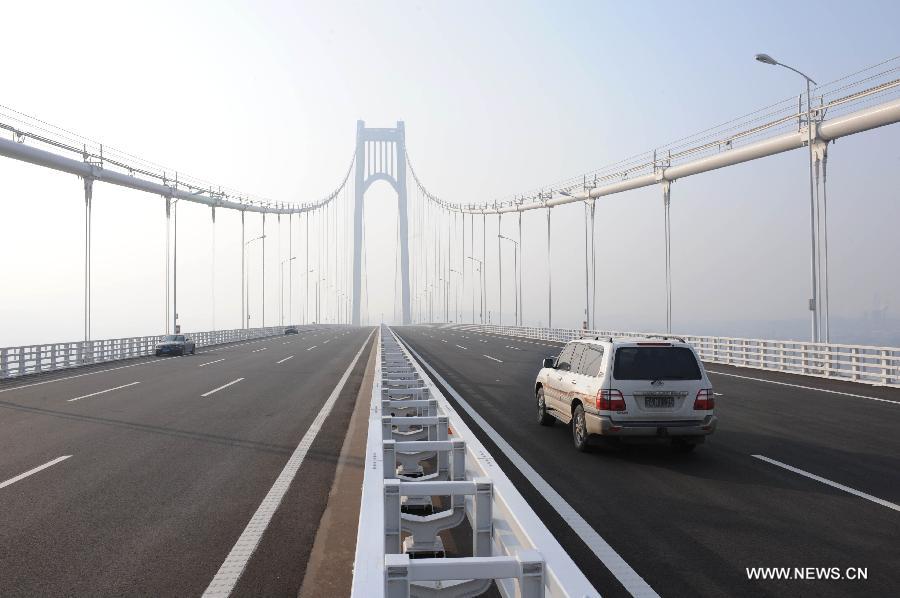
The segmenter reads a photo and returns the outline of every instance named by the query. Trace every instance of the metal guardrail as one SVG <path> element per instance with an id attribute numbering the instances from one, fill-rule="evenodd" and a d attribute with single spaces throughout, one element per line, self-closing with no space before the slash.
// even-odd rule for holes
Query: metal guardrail
<path id="1" fill-rule="evenodd" d="M 681 338 L 695 347 L 705 362 L 791 373 L 900 388 L 900 348 L 861 345 L 721 337 L 621 331 L 520 327 L 488 325 L 454 325 L 460 329 L 561 342 L 590 337 L 654 337 L 667 336 Z"/>
<path id="2" fill-rule="evenodd" d="M 548 596 L 594 596 L 598 594 L 428 376 L 388 327 L 380 329 L 369 418 L 366 459 L 351 596 L 359 598 L 453 597 L 478 595 L 495 582 L 502 596 L 529 598 Z M 439 533 L 467 522 L 472 532 L 472 556 L 447 557 Z M 435 497 L 441 497 L 441 511 Z"/>
<path id="3" fill-rule="evenodd" d="M 160 342 L 164 335 L 45 344 L 0 348 L 0 379 L 58 370 L 111 361 L 151 355 L 154 351 L 156 343 Z M 284 326 L 259 328 L 207 331 L 184 334 L 194 340 L 197 347 L 208 346 L 283 334 Z"/>

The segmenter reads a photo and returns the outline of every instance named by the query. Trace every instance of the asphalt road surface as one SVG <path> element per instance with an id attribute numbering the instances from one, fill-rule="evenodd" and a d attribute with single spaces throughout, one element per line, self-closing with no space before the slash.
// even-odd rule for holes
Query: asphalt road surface
<path id="1" fill-rule="evenodd" d="M 333 327 L 301 330 L 301 334 L 199 349 L 195 356 L 140 359 L 35 376 L 0 385 L 0 596 L 200 596 L 208 587 L 321 410 L 373 330 L 369 328 Z M 367 345 L 343 388 L 234 589 L 234 596 L 296 596 L 331 484 L 336 463 L 368 354 Z"/>
<path id="2" fill-rule="evenodd" d="M 568 426 L 540 427 L 535 420 L 534 383 L 542 358 L 557 354 L 562 344 L 462 331 L 445 327 L 398 327 L 393 329 L 538 472 L 654 591 L 663 596 L 896 596 L 900 583 L 900 409 L 900 390 L 707 363 L 720 417 L 718 431 L 692 454 L 678 454 L 663 446 L 596 450 L 582 455 L 573 448 Z M 603 596 L 628 595 L 622 583 L 480 428 L 464 413 L 468 423 Z M 747 567 L 790 567 L 838 568 L 843 578 L 847 568 L 866 568 L 867 580 L 829 579 L 749 580 Z"/>

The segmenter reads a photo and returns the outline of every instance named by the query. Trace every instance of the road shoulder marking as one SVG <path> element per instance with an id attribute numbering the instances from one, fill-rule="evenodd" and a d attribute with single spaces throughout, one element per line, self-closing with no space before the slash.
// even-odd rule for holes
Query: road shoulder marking
<path id="1" fill-rule="evenodd" d="M 245 379 L 243 377 L 234 380 L 217 388 L 216 388 L 201 395 L 201 397 L 206 397 L 231 386 Z"/>
<path id="2" fill-rule="evenodd" d="M 64 455 L 32 469 L 12 478 L 0 483 L 0 489 L 11 485 L 45 469 L 54 465 L 71 457 L 73 455 Z"/>
<path id="3" fill-rule="evenodd" d="M 819 482 L 848 493 L 868 500 L 896 511 L 900 511 L 900 505 L 891 502 L 854 489 L 849 487 L 784 463 L 767 457 L 762 455 L 755 454 L 751 457 L 764 461 L 800 475 Z"/>
<path id="4" fill-rule="evenodd" d="M 73 398 L 66 401 L 68 402 L 72 402 L 110 392 L 135 385 L 140 384 L 139 380 L 131 383 L 119 386 L 88 394 Z"/>
<path id="5" fill-rule="evenodd" d="M 359 359 L 369 342 L 373 333 L 370 333 L 318 413 L 283 469 L 247 525 L 203 594 L 203 598 L 226 597 L 230 595 L 241 576 L 273 516 L 277 510 L 302 464 L 310 448 L 337 400 Z"/>

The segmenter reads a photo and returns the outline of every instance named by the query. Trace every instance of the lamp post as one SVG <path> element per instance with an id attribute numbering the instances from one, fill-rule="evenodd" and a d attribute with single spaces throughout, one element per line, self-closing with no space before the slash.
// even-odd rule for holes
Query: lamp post
<path id="1" fill-rule="evenodd" d="M 296 259 L 296 256 L 286 259 L 281 261 L 280 265 L 279 276 L 279 287 L 280 291 L 279 296 L 280 325 L 284 326 L 283 299 L 283 269 L 285 264 L 290 262 Z M 289 303 L 289 315 L 292 314 L 291 306 Z"/>
<path id="2" fill-rule="evenodd" d="M 304 324 L 308 324 L 308 314 L 307 310 L 308 298 L 308 290 L 307 292 L 304 301 L 303 316 Z M 305 277 L 310 273 L 315 272 L 315 269 L 309 269 L 301 274 L 301 279 Z M 306 288 L 308 289 L 308 277 L 307 282 Z"/>
<path id="3" fill-rule="evenodd" d="M 484 301 L 483 266 L 483 261 L 471 256 L 467 256 L 467 259 L 471 260 L 477 264 L 479 275 L 479 298 L 480 302 L 479 313 L 479 320 L 482 325 L 484 322 Z"/>
<path id="4" fill-rule="evenodd" d="M 461 287 L 457 286 L 455 296 L 455 312 L 454 317 L 457 318 L 457 322 L 461 323 L 460 298 L 460 288 Z M 459 275 L 462 280 L 463 273 L 451 267 L 450 272 Z"/>
<path id="5" fill-rule="evenodd" d="M 519 243 L 516 240 L 498 233 L 498 239 L 506 240 L 514 244 L 514 283 L 516 283 L 515 308 L 515 325 L 520 325 L 519 320 L 519 313 L 520 289 L 518 288 L 517 277 L 518 270 L 517 259 Z M 502 287 L 502 278 L 500 281 Z"/>
<path id="6" fill-rule="evenodd" d="M 249 284 L 250 272 L 249 263 L 247 263 L 247 275 L 244 284 L 244 289 L 246 300 L 246 327 L 249 328 L 250 316 L 249 312 L 250 308 L 249 299 Z M 244 243 L 243 251 L 245 256 L 247 246 L 254 242 L 265 238 L 265 235 L 261 235 Z"/>
<path id="7" fill-rule="evenodd" d="M 800 71 L 788 65 L 779 62 L 767 54 L 756 54 L 755 59 L 759 62 L 770 65 L 783 67 L 796 73 L 803 77 L 806 82 L 806 105 L 807 142 L 809 153 L 810 209 L 811 243 L 810 275 L 811 279 L 811 298 L 809 302 L 809 308 L 811 312 L 811 342 L 819 342 L 820 338 L 819 307 L 820 300 L 818 291 L 817 260 L 818 239 L 816 222 L 817 212 L 814 191 L 814 159 L 811 102 L 811 85 L 817 85 L 815 81 Z"/>
<path id="8" fill-rule="evenodd" d="M 320 290 L 319 283 L 327 281 L 327 277 L 317 277 L 316 286 L 316 323 L 321 325 L 320 312 Z"/>

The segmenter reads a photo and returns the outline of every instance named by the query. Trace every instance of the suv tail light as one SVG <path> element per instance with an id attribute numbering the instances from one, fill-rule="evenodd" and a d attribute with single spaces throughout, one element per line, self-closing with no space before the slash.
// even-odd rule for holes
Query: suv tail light
<path id="1" fill-rule="evenodd" d="M 701 389 L 697 393 L 693 408 L 696 410 L 710 410 L 714 409 L 715 405 L 714 397 L 712 389 Z"/>
<path id="2" fill-rule="evenodd" d="M 596 407 L 598 410 L 609 411 L 626 411 L 626 406 L 621 391 L 614 389 L 601 389 L 596 396 Z"/>

